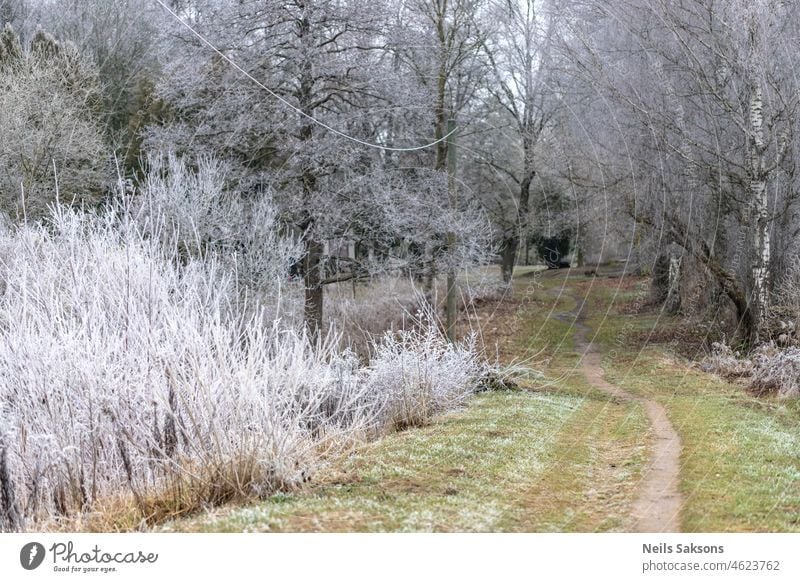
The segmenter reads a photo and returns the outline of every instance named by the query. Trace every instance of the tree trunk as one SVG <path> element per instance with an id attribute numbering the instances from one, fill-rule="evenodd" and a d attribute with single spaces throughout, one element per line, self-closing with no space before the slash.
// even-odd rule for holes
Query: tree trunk
<path id="1" fill-rule="evenodd" d="M 679 312 L 681 305 L 680 287 L 681 269 L 681 263 L 682 257 L 676 256 L 669 256 L 668 270 L 667 293 L 664 307 L 666 312 L 670 314 L 675 314 Z"/>
<path id="2" fill-rule="evenodd" d="M 456 163 L 455 120 L 449 119 L 447 126 L 449 136 L 447 140 L 447 162 L 448 184 L 448 195 L 450 208 L 454 215 L 458 208 L 458 193 L 456 185 Z M 446 305 L 446 336 L 450 343 L 455 343 L 455 327 L 457 316 L 457 296 L 455 266 L 451 263 L 448 269 L 447 276 Z M 452 255 L 455 250 L 457 242 L 457 233 L 452 229 L 447 235 L 448 252 Z"/>
<path id="3" fill-rule="evenodd" d="M 530 196 L 530 188 L 534 175 L 532 153 L 533 144 L 526 140 L 524 145 L 525 155 L 525 166 L 523 178 L 520 184 L 519 199 L 517 207 L 516 225 L 515 226 L 516 232 L 504 240 L 501 247 L 501 268 L 504 282 L 510 283 L 516 263 L 517 253 L 522 237 L 527 237 Z"/>
<path id="4" fill-rule="evenodd" d="M 323 272 L 324 248 L 315 231 L 313 214 L 310 208 L 317 189 L 317 171 L 312 162 L 306 160 L 301 167 L 301 175 L 303 202 L 306 207 L 302 227 L 304 232 L 306 252 L 303 261 L 303 273 L 305 290 L 304 321 L 309 340 L 314 344 L 318 342 L 323 322 Z M 314 115 L 313 99 L 314 83 L 313 70 L 311 58 L 307 55 L 301 62 L 298 88 L 296 94 L 300 108 L 307 118 L 302 121 L 298 136 L 304 150 L 312 147 L 314 125 L 311 119 Z M 311 23 L 305 11 L 296 23 L 298 38 L 302 47 L 313 47 L 314 41 L 311 31 Z"/>
<path id="5" fill-rule="evenodd" d="M 304 280 L 305 292 L 304 319 L 309 339 L 314 345 L 319 341 L 323 319 L 323 289 L 322 285 L 323 275 L 323 244 L 310 238 L 306 243 L 306 253 L 304 261 Z"/>
<path id="6" fill-rule="evenodd" d="M 504 283 L 510 284 L 512 279 L 516 256 L 519 245 L 519 236 L 513 235 L 504 240 L 501 245 L 501 272 Z"/>
<path id="7" fill-rule="evenodd" d="M 8 463 L 7 447 L 3 441 L 0 441 L 0 531 L 18 531 L 22 529 L 23 522 L 18 504 L 15 498 L 14 488 L 11 478 L 11 473 Z"/>
<path id="8" fill-rule="evenodd" d="M 673 241 L 681 241 L 682 246 L 706 267 L 735 307 L 737 314 L 738 327 L 744 340 L 752 343 L 755 336 L 755 326 L 750 303 L 742 286 L 733 274 L 724 267 L 714 256 L 708 244 L 701 237 L 690 237 L 686 225 L 679 219 L 672 215 L 666 214 L 664 217 Z M 635 219 L 651 226 L 655 225 L 644 216 L 639 216 Z"/>
<path id="9" fill-rule="evenodd" d="M 446 311 L 446 337 L 450 343 L 454 343 L 456 338 L 455 333 L 455 326 L 457 318 L 457 297 L 456 276 L 452 269 L 447 275 Z"/>
<path id="10" fill-rule="evenodd" d="M 771 252 L 769 225 L 766 172 L 764 155 L 766 148 L 763 131 L 763 98 L 760 84 L 756 81 L 753 86 L 750 101 L 750 115 L 751 133 L 749 141 L 750 179 L 749 183 L 750 197 L 754 212 L 755 224 L 752 276 L 752 311 L 754 334 L 753 341 L 757 342 L 766 322 L 769 296 L 768 281 Z"/>

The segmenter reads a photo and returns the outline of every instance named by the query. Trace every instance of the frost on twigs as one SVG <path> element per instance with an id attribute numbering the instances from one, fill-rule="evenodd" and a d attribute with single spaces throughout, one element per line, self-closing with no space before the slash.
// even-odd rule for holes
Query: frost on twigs
<path id="1" fill-rule="evenodd" d="M 59 199 L 63 202 L 92 205 L 99 201 L 110 176 L 110 166 L 97 108 L 100 97 L 100 88 L 95 69 L 68 43 L 58 43 L 50 36 L 41 32 L 35 34 L 27 50 L 22 46 L 18 35 L 7 25 L 0 35 L 0 165 L 0 210 L 17 221 L 36 220 L 47 215 L 48 205 Z"/>
<path id="2" fill-rule="evenodd" d="M 237 292 L 236 300 L 268 309 L 268 315 L 276 316 L 279 309 L 284 317 L 300 310 L 298 292 L 291 293 L 288 277 L 290 266 L 301 258 L 302 250 L 298 240 L 279 232 L 278 213 L 268 189 L 246 195 L 226 183 L 226 166 L 214 157 L 201 155 L 192 160 L 168 152 L 148 156 L 147 173 L 142 188 L 130 199 L 130 210 L 137 225 L 150 240 L 157 241 L 168 253 L 177 252 L 179 259 L 184 261 L 190 258 L 206 263 L 215 262 L 231 276 Z"/>
<path id="3" fill-rule="evenodd" d="M 450 344 L 430 316 L 420 315 L 425 319 L 419 330 L 404 330 L 394 334 L 388 332 L 377 346 L 374 356 L 366 373 L 366 384 L 376 393 L 384 394 L 386 399 L 381 420 L 386 428 L 399 429 L 426 424 L 434 416 L 462 405 L 476 390 L 479 379 L 484 371 L 477 354 L 474 335 L 461 344 Z"/>
<path id="4" fill-rule="evenodd" d="M 751 361 L 742 357 L 739 352 L 734 352 L 731 347 L 724 343 L 714 342 L 712 345 L 712 353 L 703 363 L 703 369 L 707 371 L 728 379 L 740 378 L 749 376 L 752 372 L 753 365 Z"/>
<path id="5" fill-rule="evenodd" d="M 375 348 L 376 357 L 366 369 L 350 353 L 337 351 L 335 336 L 313 348 L 303 334 L 281 322 L 275 294 L 264 294 L 275 302 L 264 307 L 249 303 L 243 310 L 235 267 L 217 252 L 184 253 L 179 238 L 141 225 L 123 209 L 100 216 L 57 208 L 50 224 L 0 229 L 0 426 L 2 514 L 0 529 L 50 528 L 53 520 L 83 515 L 86 520 L 117 503 L 146 523 L 236 499 L 246 499 L 300 486 L 328 456 L 355 441 L 385 433 L 396 426 L 418 424 L 463 402 L 470 393 L 480 366 L 471 344 L 449 346 L 436 328 L 387 338 Z M 200 218 L 193 218 L 194 232 L 203 232 Z M 266 307 L 278 315 L 264 317 Z"/>
<path id="6" fill-rule="evenodd" d="M 721 344 L 714 344 L 712 354 L 705 364 L 708 370 L 727 378 L 742 378 L 751 390 L 760 394 L 776 394 L 783 397 L 800 397 L 800 346 L 798 346 L 798 323 L 800 323 L 800 260 L 794 258 L 776 288 L 766 331 L 771 340 L 757 347 L 749 354 L 734 353 L 729 347 Z"/>
<path id="7" fill-rule="evenodd" d="M 793 347 L 782 350 L 776 349 L 764 350 L 754 356 L 754 367 L 751 388 L 758 392 L 765 392 L 776 393 L 780 396 L 791 397 L 800 397 L 800 349 Z"/>
<path id="8" fill-rule="evenodd" d="M 726 345 L 714 342 L 712 354 L 703 364 L 703 369 L 729 379 L 739 379 L 745 382 L 751 391 L 761 394 L 772 393 L 782 397 L 800 397 L 800 349 L 793 347 L 782 349 L 771 343 L 761 345 L 746 356 L 736 352 Z"/>
<path id="9" fill-rule="evenodd" d="M 392 332 L 413 326 L 416 321 L 414 314 L 424 301 L 424 296 L 409 276 L 388 276 L 377 277 L 366 284 L 335 283 L 327 287 L 326 327 L 362 359 L 369 359 L 378 339 L 387 331 Z"/>

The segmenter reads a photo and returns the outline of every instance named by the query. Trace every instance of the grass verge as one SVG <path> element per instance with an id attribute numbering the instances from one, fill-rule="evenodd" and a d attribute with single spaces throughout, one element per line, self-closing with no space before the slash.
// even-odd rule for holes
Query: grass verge
<path id="1" fill-rule="evenodd" d="M 475 397 L 466 409 L 442 417 L 429 426 L 410 429 L 364 446 L 320 473 L 312 486 L 295 494 L 280 494 L 256 505 L 223 508 L 163 526 L 164 531 L 539 531 L 625 531 L 630 500 L 646 454 L 647 421 L 638 404 L 616 402 L 587 385 L 576 367 L 578 359 L 572 351 L 572 329 L 569 321 L 552 316 L 576 307 L 567 287 L 554 278 L 519 279 L 514 297 L 481 307 L 476 315 L 482 319 L 486 347 L 495 345 L 502 361 L 522 363 L 543 372 L 521 382 L 522 390 L 487 393 Z"/>
<path id="2" fill-rule="evenodd" d="M 623 306 L 646 291 L 643 281 L 634 279 L 627 289 L 599 288 L 590 294 L 594 304 L 593 315 L 587 322 L 597 333 L 595 340 L 604 348 L 606 379 L 632 392 L 660 401 L 682 440 L 681 487 L 685 500 L 682 516 L 682 530 L 693 532 L 800 532 L 800 402 L 772 397 L 757 397 L 747 393 L 743 387 L 726 382 L 698 370 L 692 363 L 674 355 L 671 345 L 645 342 L 633 346 L 630 338 L 647 338 L 651 330 L 677 329 L 681 321 L 653 313 L 626 315 Z"/>

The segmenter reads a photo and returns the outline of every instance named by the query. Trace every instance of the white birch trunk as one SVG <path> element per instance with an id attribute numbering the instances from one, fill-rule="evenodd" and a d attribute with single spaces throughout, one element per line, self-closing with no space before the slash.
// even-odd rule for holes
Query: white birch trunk
<path id="1" fill-rule="evenodd" d="M 760 82 L 754 79 L 750 101 L 749 113 L 751 129 L 750 144 L 750 178 L 749 187 L 755 222 L 754 251 L 754 261 L 752 269 L 753 289 L 753 316 L 756 340 L 764 326 L 767 314 L 769 297 L 768 290 L 769 266 L 771 255 L 769 228 L 766 166 L 765 161 L 765 144 L 763 128 L 763 100 Z"/>

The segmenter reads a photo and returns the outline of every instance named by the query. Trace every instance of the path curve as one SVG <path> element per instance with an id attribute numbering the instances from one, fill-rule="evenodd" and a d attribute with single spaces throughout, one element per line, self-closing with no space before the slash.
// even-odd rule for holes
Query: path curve
<path id="1" fill-rule="evenodd" d="M 569 314 L 576 329 L 574 336 L 576 350 L 582 352 L 581 365 L 583 374 L 592 386 L 620 400 L 641 403 L 651 424 L 655 438 L 651 456 L 645 468 L 632 505 L 633 532 L 680 532 L 680 512 L 683 502 L 679 487 L 681 445 L 680 438 L 668 418 L 664 407 L 654 400 L 635 395 L 606 381 L 601 364 L 602 356 L 588 339 L 591 329 L 585 323 L 585 298 L 573 295 L 577 303 L 576 309 Z"/>

